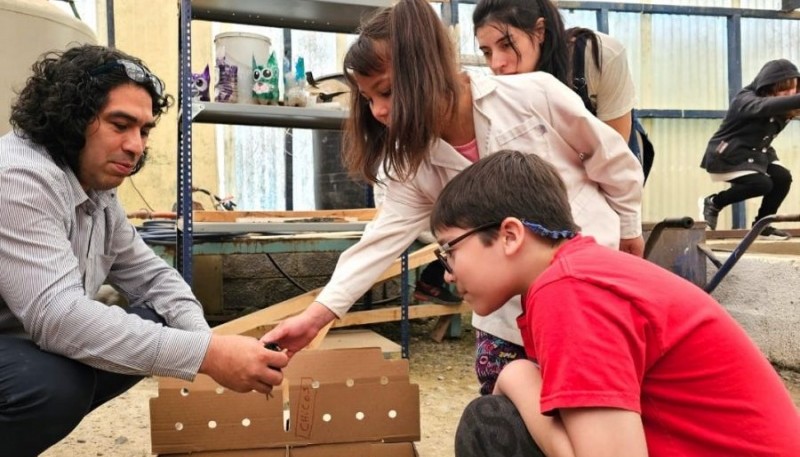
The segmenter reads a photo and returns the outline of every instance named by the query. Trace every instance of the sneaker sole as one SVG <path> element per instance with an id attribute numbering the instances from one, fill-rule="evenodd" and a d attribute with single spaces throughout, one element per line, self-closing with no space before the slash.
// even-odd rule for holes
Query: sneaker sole
<path id="1" fill-rule="evenodd" d="M 698 221 L 702 221 L 706 224 L 706 228 L 710 230 L 715 231 L 717 227 L 712 227 L 706 219 L 704 214 L 705 206 L 705 197 L 700 197 L 697 202 L 698 210 Z"/>
<path id="2" fill-rule="evenodd" d="M 698 220 L 701 221 L 705 221 L 704 214 L 704 201 L 705 197 L 701 197 L 697 200 L 698 214 Z"/>

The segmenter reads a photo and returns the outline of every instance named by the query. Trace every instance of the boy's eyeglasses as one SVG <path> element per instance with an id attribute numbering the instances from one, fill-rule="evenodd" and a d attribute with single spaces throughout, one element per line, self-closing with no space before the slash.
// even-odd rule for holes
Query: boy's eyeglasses
<path id="1" fill-rule="evenodd" d="M 448 273 L 453 274 L 453 271 L 448 262 L 449 255 L 447 254 L 453 249 L 455 245 L 472 235 L 480 232 L 499 227 L 502 224 L 499 222 L 494 222 L 481 225 L 466 232 L 452 240 L 442 245 L 438 248 L 434 250 L 434 253 L 437 258 L 442 264 Z"/>
<path id="2" fill-rule="evenodd" d="M 448 262 L 448 254 L 456 244 L 462 241 L 471 235 L 483 231 L 500 227 L 501 222 L 494 222 L 481 225 L 473 229 L 466 232 L 447 243 L 441 245 L 438 249 L 434 250 L 434 254 L 444 267 L 448 273 L 453 274 L 453 271 Z M 576 233 L 571 230 L 552 230 L 545 227 L 540 224 L 523 219 L 520 220 L 525 227 L 543 238 L 553 240 L 566 239 L 570 239 L 576 236 Z"/>
<path id="3" fill-rule="evenodd" d="M 119 67 L 123 68 L 127 77 L 133 81 L 142 84 L 149 84 L 152 86 L 159 97 L 163 96 L 164 87 L 162 81 L 155 76 L 140 65 L 132 61 L 125 59 L 117 59 L 108 62 L 97 67 L 89 72 L 90 76 L 95 76 L 109 72 L 114 69 Z"/>

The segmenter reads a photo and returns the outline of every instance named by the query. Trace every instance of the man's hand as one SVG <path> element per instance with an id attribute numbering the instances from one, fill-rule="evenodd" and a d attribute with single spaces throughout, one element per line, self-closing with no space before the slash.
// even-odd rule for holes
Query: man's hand
<path id="1" fill-rule="evenodd" d="M 320 303 L 314 301 L 305 311 L 298 315 L 286 319 L 281 322 L 272 330 L 264 335 L 261 339 L 262 343 L 277 343 L 281 348 L 286 350 L 289 357 L 306 347 L 314 338 L 324 326 L 335 319 L 336 315 L 326 307 Z"/>
<path id="2" fill-rule="evenodd" d="M 638 257 L 643 257 L 644 253 L 644 241 L 641 235 L 637 238 L 625 239 L 620 239 L 619 249 L 620 251 L 629 253 L 634 255 Z"/>
<path id="3" fill-rule="evenodd" d="M 288 364 L 288 356 L 283 353 L 265 349 L 263 343 L 253 338 L 236 335 L 213 335 L 204 359 L 200 367 L 200 372 L 211 377 L 222 386 L 237 392 L 248 392 L 253 390 L 266 394 L 271 392 L 272 388 L 282 382 L 283 376 L 280 370 Z"/>

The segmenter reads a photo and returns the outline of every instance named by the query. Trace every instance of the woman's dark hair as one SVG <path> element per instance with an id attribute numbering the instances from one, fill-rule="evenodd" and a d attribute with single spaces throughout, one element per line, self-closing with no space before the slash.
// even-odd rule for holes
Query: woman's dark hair
<path id="1" fill-rule="evenodd" d="M 116 87 L 127 84 L 136 84 L 145 89 L 151 95 L 153 116 L 157 119 L 174 103 L 172 96 L 162 94 L 163 82 L 152 74 L 141 60 L 115 49 L 92 45 L 83 45 L 59 52 L 47 52 L 32 67 L 32 73 L 11 108 L 10 123 L 17 134 L 43 146 L 56 162 L 66 164 L 77 174 L 80 152 L 85 145 L 87 126 L 95 120 L 108 101 L 108 94 Z M 117 60 L 126 60 L 134 63 L 143 69 L 146 77 L 141 82 L 130 79 L 123 65 L 112 65 Z M 144 164 L 147 153 L 146 149 L 131 174 L 138 172 Z M 108 70 L 95 74 L 91 72 L 105 66 Z"/>
<path id="2" fill-rule="evenodd" d="M 779 92 L 784 91 L 790 89 L 793 85 L 797 85 L 797 87 L 800 87 L 800 79 L 796 78 L 789 78 L 772 84 L 770 84 L 762 87 L 757 90 L 756 94 L 763 97 L 766 96 L 773 96 Z"/>
<path id="3" fill-rule="evenodd" d="M 583 39 L 585 43 L 592 42 L 592 60 L 598 71 L 602 72 L 602 66 L 600 60 L 600 51 L 601 45 L 600 40 L 596 33 L 590 29 L 578 27 L 573 27 L 566 30 L 565 34 L 570 51 L 570 57 L 573 57 L 576 42 Z M 570 64 L 570 79 L 573 80 L 574 74 L 574 65 Z M 585 51 L 585 45 L 584 43 L 584 53 Z M 585 71 L 583 76 L 585 77 Z"/>
<path id="4" fill-rule="evenodd" d="M 763 97 L 776 96 L 777 92 L 788 90 L 794 86 L 800 89 L 800 78 L 789 78 L 784 80 L 761 87 L 756 90 L 756 95 Z M 789 120 L 800 116 L 800 110 L 791 110 L 784 114 L 783 117 Z"/>
<path id="5" fill-rule="evenodd" d="M 371 182 L 377 182 L 377 172 L 382 163 L 387 176 L 398 179 L 407 179 L 414 175 L 422 162 L 428 158 L 431 144 L 439 138 L 446 123 L 452 120 L 460 92 L 458 72 L 452 40 L 444 25 L 426 0 L 401 0 L 394 6 L 381 10 L 362 26 L 359 36 L 344 57 L 344 74 L 352 91 L 350 113 L 345 125 L 343 155 L 343 161 L 351 174 Z M 365 98 L 360 95 L 353 75 L 374 76 L 390 67 L 392 72 L 391 85 L 392 110 L 389 126 L 385 126 L 375 119 Z"/>
<path id="6" fill-rule="evenodd" d="M 500 32 L 504 34 L 519 59 L 522 55 L 511 39 L 508 30 L 509 26 L 522 30 L 533 40 L 537 20 L 544 18 L 545 36 L 541 48 L 541 55 L 536 70 L 546 72 L 552 75 L 569 87 L 573 87 L 570 69 L 568 43 L 565 32 L 563 21 L 557 7 L 549 0 L 480 0 L 477 4 L 472 17 L 474 30 L 484 26 L 496 27 Z"/>

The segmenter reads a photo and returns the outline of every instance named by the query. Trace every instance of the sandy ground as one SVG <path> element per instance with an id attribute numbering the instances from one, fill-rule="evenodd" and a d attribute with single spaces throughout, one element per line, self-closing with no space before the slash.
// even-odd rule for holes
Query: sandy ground
<path id="1" fill-rule="evenodd" d="M 467 324 L 463 337 L 439 343 L 431 342 L 427 335 L 433 325 L 432 321 L 412 321 L 410 352 L 412 382 L 419 384 L 421 393 L 421 441 L 416 444 L 420 457 L 439 457 L 453 455 L 453 438 L 460 415 L 465 405 L 477 395 L 477 384 L 473 370 L 474 339 Z M 148 399 L 157 395 L 157 382 L 152 379 L 146 379 L 128 392 L 90 414 L 71 435 L 41 456 L 46 457 L 105 456 L 118 457 L 151 457 Z M 800 406 L 800 374 L 789 371 L 781 371 L 781 375 L 792 395 L 796 405 Z M 391 339 L 396 336 L 396 327 L 388 329 L 384 326 L 377 329 Z M 470 320 L 465 316 L 463 321 L 466 325 Z"/>

